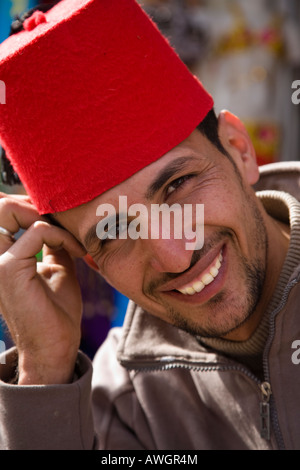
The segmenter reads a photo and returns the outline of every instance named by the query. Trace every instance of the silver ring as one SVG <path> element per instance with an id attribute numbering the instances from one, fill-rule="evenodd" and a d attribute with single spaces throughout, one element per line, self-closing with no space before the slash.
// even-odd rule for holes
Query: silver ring
<path id="1" fill-rule="evenodd" d="M 14 234 L 5 228 L 1 226 L 0 227 L 0 235 L 3 235 L 9 238 L 10 238 L 10 240 L 14 242 L 15 241 Z"/>

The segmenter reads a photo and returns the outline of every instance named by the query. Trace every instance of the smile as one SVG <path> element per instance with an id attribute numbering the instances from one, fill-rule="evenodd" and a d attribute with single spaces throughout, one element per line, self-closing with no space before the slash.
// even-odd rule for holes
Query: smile
<path id="1" fill-rule="evenodd" d="M 202 272 L 200 276 L 192 281 L 192 282 L 181 287 L 176 289 L 181 293 L 185 295 L 193 295 L 202 291 L 205 287 L 213 282 L 218 275 L 221 267 L 223 258 L 222 255 L 222 249 L 211 265 L 207 269 L 204 273 Z"/>

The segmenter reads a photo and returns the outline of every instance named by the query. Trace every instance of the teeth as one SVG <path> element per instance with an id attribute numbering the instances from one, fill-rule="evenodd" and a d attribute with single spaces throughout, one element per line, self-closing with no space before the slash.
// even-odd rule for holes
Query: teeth
<path id="1" fill-rule="evenodd" d="M 193 287 L 188 287 L 185 289 L 187 294 L 192 295 L 196 292 L 195 291 Z"/>
<path id="2" fill-rule="evenodd" d="M 202 278 L 201 281 L 206 285 L 210 284 L 214 279 L 214 277 L 209 273 L 205 274 Z"/>
<path id="3" fill-rule="evenodd" d="M 199 293 L 200 292 L 204 289 L 205 285 L 202 281 L 199 281 L 194 284 L 193 285 L 193 289 L 197 292 Z"/>
<path id="4" fill-rule="evenodd" d="M 185 295 L 193 295 L 197 292 L 198 293 L 202 291 L 206 285 L 207 285 L 214 281 L 214 278 L 216 278 L 219 272 L 223 258 L 221 253 L 220 253 L 216 261 L 215 265 L 210 268 L 209 272 L 205 273 L 202 277 L 200 281 L 197 281 L 193 284 L 182 289 L 178 289 L 178 291 Z"/>
<path id="5" fill-rule="evenodd" d="M 214 266 L 214 268 L 213 266 L 210 270 L 210 273 L 214 279 L 216 277 L 219 271 L 219 268 L 218 268 Z"/>

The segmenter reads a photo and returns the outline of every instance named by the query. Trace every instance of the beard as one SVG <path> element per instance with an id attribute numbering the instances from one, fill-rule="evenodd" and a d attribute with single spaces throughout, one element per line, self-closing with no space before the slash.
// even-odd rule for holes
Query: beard
<path id="1" fill-rule="evenodd" d="M 261 297 L 265 278 L 265 269 L 258 260 L 252 263 L 247 263 L 245 259 L 241 257 L 240 262 L 244 272 L 244 290 L 245 294 L 241 296 L 241 292 L 232 292 L 228 289 L 224 289 L 207 302 L 205 310 L 205 315 L 203 315 L 201 307 L 199 307 L 199 321 L 196 321 L 184 315 L 180 310 L 176 310 L 173 306 L 164 305 L 168 311 L 169 316 L 173 325 L 195 336 L 199 336 L 205 338 L 219 338 L 224 337 L 244 325 L 252 316 Z"/>
<path id="2" fill-rule="evenodd" d="M 221 338 L 236 330 L 246 323 L 253 315 L 262 296 L 266 274 L 268 245 L 267 232 L 262 215 L 253 199 L 249 197 L 246 201 L 254 222 L 253 226 L 252 239 L 255 256 L 250 260 L 243 256 L 239 249 L 234 233 L 229 229 L 222 229 L 206 240 L 202 249 L 194 252 L 188 270 L 192 268 L 201 258 L 215 246 L 223 241 L 232 247 L 237 256 L 236 272 L 238 272 L 240 291 L 227 287 L 206 302 L 205 307 L 201 306 L 190 308 L 176 308 L 160 298 L 160 303 L 165 307 L 171 324 L 195 336 L 206 338 Z M 147 290 L 149 295 L 155 296 L 155 289 L 169 280 L 174 279 L 183 273 L 170 273 L 164 275 L 163 279 L 150 283 Z"/>

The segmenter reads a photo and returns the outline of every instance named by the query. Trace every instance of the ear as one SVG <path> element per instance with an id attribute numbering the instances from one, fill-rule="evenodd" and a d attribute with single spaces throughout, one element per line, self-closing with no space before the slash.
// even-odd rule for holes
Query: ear
<path id="1" fill-rule="evenodd" d="M 87 265 L 94 270 L 98 272 L 99 272 L 99 269 L 97 265 L 93 259 L 89 254 L 88 254 L 83 257 L 85 258 L 83 258 Z"/>
<path id="2" fill-rule="evenodd" d="M 234 160 L 243 178 L 251 185 L 255 184 L 259 178 L 259 174 L 255 151 L 249 135 L 244 125 L 239 118 L 226 110 L 220 112 L 218 119 L 219 123 L 219 133 L 220 139 L 224 147 Z"/>

